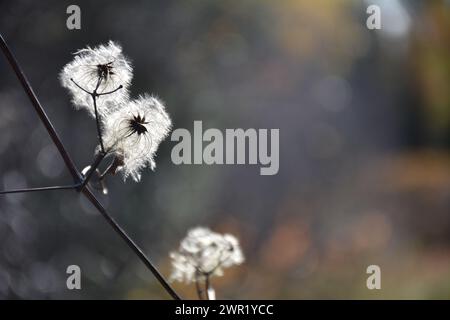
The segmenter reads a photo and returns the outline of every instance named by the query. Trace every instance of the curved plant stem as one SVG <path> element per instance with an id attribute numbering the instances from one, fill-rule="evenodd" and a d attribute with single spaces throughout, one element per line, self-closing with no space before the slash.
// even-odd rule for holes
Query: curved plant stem
<path id="1" fill-rule="evenodd" d="M 76 167 L 53 126 L 41 105 L 31 86 L 22 71 L 13 54 L 0 33 L 0 47 L 23 87 L 40 119 L 41 120 L 63 159 L 66 166 L 73 178 L 76 185 L 83 185 L 83 180 L 82 175 Z M 180 299 L 179 295 L 175 292 L 141 249 L 137 245 L 109 214 L 88 187 L 85 184 L 82 188 L 78 187 L 77 190 L 82 192 L 85 197 L 90 201 L 113 228 L 116 233 L 118 233 L 127 244 L 153 274 L 170 296 L 174 299 Z"/>
<path id="2" fill-rule="evenodd" d="M 100 96 L 111 94 L 123 88 L 123 86 L 121 85 L 115 89 L 108 92 L 98 93 L 95 95 Z"/>

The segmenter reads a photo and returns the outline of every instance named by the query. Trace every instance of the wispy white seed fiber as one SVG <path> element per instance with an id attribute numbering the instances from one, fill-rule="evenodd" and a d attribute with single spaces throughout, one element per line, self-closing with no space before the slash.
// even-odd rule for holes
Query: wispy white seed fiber
<path id="1" fill-rule="evenodd" d="M 87 109 L 92 116 L 94 116 L 94 108 L 91 95 L 82 90 L 78 86 L 90 92 L 95 91 L 100 94 L 110 92 L 121 86 L 122 88 L 110 94 L 97 96 L 97 105 L 99 113 L 103 115 L 111 111 L 111 107 L 128 100 L 129 95 L 128 91 L 133 75 L 133 70 L 130 61 L 123 55 L 121 46 L 111 40 L 107 45 L 100 45 L 93 48 L 87 47 L 74 53 L 74 58 L 71 62 L 64 66 L 60 74 L 60 79 L 62 86 L 68 89 L 72 97 L 72 102 L 75 108 L 80 108 Z"/>
<path id="2" fill-rule="evenodd" d="M 109 114 L 103 121 L 103 133 L 104 145 L 107 153 L 111 153 L 123 160 L 123 166 L 119 167 L 125 180 L 130 175 L 135 181 L 139 181 L 141 177 L 141 170 L 148 166 L 153 170 L 155 167 L 154 157 L 160 143 L 169 134 L 171 127 L 171 120 L 165 109 L 161 101 L 152 96 L 146 95 L 142 95 L 138 99 L 130 101 L 116 108 L 117 110 Z M 137 123 L 139 119 L 141 123 Z"/>
<path id="3" fill-rule="evenodd" d="M 239 243 L 236 237 L 228 234 L 223 234 L 216 233 L 207 228 L 202 227 L 198 227 L 189 231 L 187 235 L 181 242 L 178 251 L 170 253 L 172 264 L 172 269 L 171 280 L 189 283 L 203 279 L 207 276 L 223 276 L 223 269 L 229 267 L 243 263 L 244 259 Z"/>

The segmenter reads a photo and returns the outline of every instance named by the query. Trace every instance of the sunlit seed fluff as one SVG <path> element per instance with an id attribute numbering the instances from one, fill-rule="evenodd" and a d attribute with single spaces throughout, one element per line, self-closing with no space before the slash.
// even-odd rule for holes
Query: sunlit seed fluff
<path id="1" fill-rule="evenodd" d="M 113 154 L 124 163 L 118 169 L 123 175 L 125 180 L 129 175 L 136 181 L 140 181 L 142 169 L 150 165 L 152 171 L 155 167 L 154 157 L 159 145 L 168 134 L 171 128 L 171 120 L 162 103 L 157 98 L 147 95 L 143 95 L 137 99 L 122 105 L 114 112 L 105 117 L 103 124 L 103 139 L 105 148 L 107 153 Z"/>
<path id="2" fill-rule="evenodd" d="M 132 66 L 129 60 L 123 55 L 121 46 L 110 40 L 107 45 L 100 45 L 94 48 L 88 47 L 77 51 L 73 60 L 64 67 L 60 74 L 60 79 L 62 86 L 68 89 L 72 96 L 72 102 L 76 108 L 85 108 L 94 116 L 94 107 L 91 95 L 83 91 L 79 86 L 90 92 L 94 91 L 98 85 L 96 92 L 100 94 L 110 92 L 122 85 L 122 88 L 110 94 L 101 95 L 97 97 L 97 107 L 100 114 L 103 115 L 111 111 L 111 107 L 128 100 L 129 95 L 128 90 L 133 76 L 132 71 Z M 115 103 L 108 103 L 113 100 Z"/>
<path id="3" fill-rule="evenodd" d="M 172 264 L 172 269 L 171 280 L 188 283 L 204 279 L 207 276 L 219 276 L 223 275 L 223 269 L 229 267 L 243 263 L 244 259 L 238 240 L 234 236 L 227 234 L 224 235 L 214 232 L 207 228 L 198 227 L 189 231 L 187 235 L 181 242 L 178 251 L 170 253 Z"/>

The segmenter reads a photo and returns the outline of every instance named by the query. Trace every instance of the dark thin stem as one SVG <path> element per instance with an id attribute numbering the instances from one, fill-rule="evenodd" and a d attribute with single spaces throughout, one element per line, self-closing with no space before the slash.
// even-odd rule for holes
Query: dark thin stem
<path id="1" fill-rule="evenodd" d="M 123 87 L 121 84 L 119 87 L 113 90 L 108 92 L 98 93 L 95 95 L 99 96 L 111 94 L 123 88 Z"/>
<path id="2" fill-rule="evenodd" d="M 97 91 L 102 81 L 103 77 L 101 76 L 99 76 L 97 82 L 96 86 L 92 94 L 96 95 L 97 93 Z"/>
<path id="3" fill-rule="evenodd" d="M 70 80 L 80 89 L 85 92 L 89 94 L 90 95 L 92 95 L 92 93 L 82 87 L 78 84 L 71 78 Z"/>
<path id="4" fill-rule="evenodd" d="M 95 90 L 94 93 L 90 96 L 92 96 L 95 114 L 95 118 L 96 122 L 97 132 L 100 144 L 102 154 L 103 153 L 105 153 L 105 151 L 102 136 L 100 124 L 99 116 L 97 108 L 96 95 Z"/>
<path id="5" fill-rule="evenodd" d="M 109 214 L 98 200 L 90 190 L 87 186 L 82 191 L 82 192 L 98 210 L 113 228 L 122 238 L 141 260 L 151 271 L 161 284 L 171 296 L 174 300 L 179 300 L 181 299 L 178 295 L 172 288 L 149 259 L 127 234 Z"/>
<path id="6" fill-rule="evenodd" d="M 102 78 L 103 77 L 99 77 L 97 82 L 96 87 L 93 92 L 91 92 L 86 89 L 82 87 L 71 78 L 70 80 L 81 90 L 88 94 L 92 97 L 93 101 L 95 116 L 97 131 L 102 153 L 105 153 L 102 136 L 100 125 L 100 121 L 97 106 L 96 96 L 97 97 L 101 95 L 108 94 L 108 93 L 99 94 L 97 94 L 97 90 L 101 84 Z M 122 86 L 119 86 L 118 88 L 110 92 L 109 93 L 112 93 L 122 88 Z"/>
<path id="7" fill-rule="evenodd" d="M 66 166 L 70 172 L 76 184 L 80 184 L 82 181 L 82 175 L 75 166 L 71 158 L 38 100 L 29 83 L 1 34 L 0 35 L 0 46 L 8 61 L 22 85 L 40 119 L 44 125 L 54 143 L 62 157 Z M 118 234 L 120 235 L 127 244 L 138 256 L 149 269 L 167 292 L 168 292 L 173 299 L 181 299 L 143 252 L 133 241 L 127 234 L 115 221 L 108 213 L 87 186 L 80 190 L 86 197 L 97 209 Z"/>
<path id="8" fill-rule="evenodd" d="M 60 190 L 75 189 L 81 186 L 79 185 L 81 184 L 73 184 L 75 185 L 55 186 L 42 187 L 32 188 L 16 189 L 0 191 L 0 194 L 8 194 L 21 193 L 36 192 L 43 191 L 56 190 Z"/>
<path id="9" fill-rule="evenodd" d="M 102 161 L 104 159 L 105 155 L 104 153 L 100 153 L 95 159 L 93 164 L 91 166 L 80 187 L 81 189 L 85 187 L 91 178 L 93 174 L 96 170 Z"/>

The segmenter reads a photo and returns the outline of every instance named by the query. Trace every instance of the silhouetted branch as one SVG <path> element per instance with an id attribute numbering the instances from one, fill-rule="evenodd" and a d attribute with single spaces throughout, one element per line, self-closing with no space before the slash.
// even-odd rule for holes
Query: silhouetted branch
<path id="1" fill-rule="evenodd" d="M 94 108 L 95 114 L 95 118 L 96 122 L 97 132 L 100 144 L 102 154 L 103 153 L 105 153 L 105 149 L 104 147 L 102 135 L 101 131 L 100 122 L 97 106 L 97 97 L 96 92 L 95 90 L 93 94 L 91 94 L 93 101 Z"/>
<path id="2" fill-rule="evenodd" d="M 63 190 L 74 189 L 78 188 L 82 184 L 73 184 L 75 185 L 55 186 L 42 187 L 30 188 L 16 189 L 0 191 L 0 194 L 11 194 L 18 193 L 37 192 L 42 191 L 59 190 Z"/>
<path id="3" fill-rule="evenodd" d="M 66 166 L 74 180 L 77 190 L 82 192 L 86 198 L 90 201 L 113 228 L 149 269 L 160 283 L 173 299 L 181 299 L 178 295 L 160 273 L 143 252 L 109 214 L 87 186 L 81 174 L 74 164 L 62 142 L 40 103 L 32 88 L 21 69 L 18 63 L 1 34 L 0 35 L 0 46 L 8 61 L 19 80 L 24 90 L 27 94 L 34 108 L 63 159 Z M 58 185 L 54 187 L 43 187 L 51 190 L 56 190 L 60 188 Z M 26 192 L 30 189 L 17 190 L 17 192 Z M 36 188 L 35 191 L 41 191 L 42 188 Z M 98 126 L 98 117 L 97 124 Z"/>
<path id="4" fill-rule="evenodd" d="M 172 297 L 173 299 L 178 300 L 181 298 L 178 295 L 160 273 L 145 254 L 134 242 L 118 224 L 107 212 L 105 209 L 88 187 L 85 187 L 82 192 L 90 201 L 110 224 L 113 228 L 123 239 L 127 244 L 135 253 L 141 260 L 151 271 L 161 284 Z"/>

